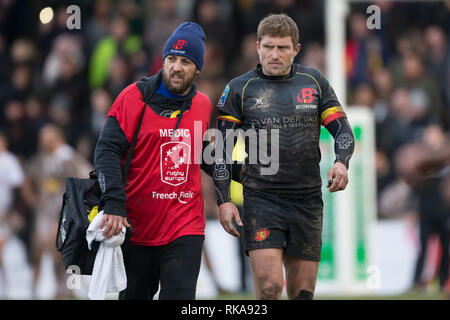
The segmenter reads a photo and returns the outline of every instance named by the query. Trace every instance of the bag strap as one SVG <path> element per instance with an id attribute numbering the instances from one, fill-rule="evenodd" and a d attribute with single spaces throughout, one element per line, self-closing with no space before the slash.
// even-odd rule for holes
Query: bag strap
<path id="1" fill-rule="evenodd" d="M 124 165 L 123 170 L 123 183 L 125 186 L 126 182 L 128 173 L 131 161 L 136 143 L 137 143 L 137 139 L 140 129 L 147 104 L 145 103 L 144 102 L 144 107 L 141 114 L 138 125 L 136 129 L 134 137 L 129 149 Z"/>
<path id="2" fill-rule="evenodd" d="M 172 132 L 171 138 L 173 138 L 179 126 L 183 115 L 186 110 L 183 111 L 179 114 L 177 116 L 178 119 L 174 129 Z"/>

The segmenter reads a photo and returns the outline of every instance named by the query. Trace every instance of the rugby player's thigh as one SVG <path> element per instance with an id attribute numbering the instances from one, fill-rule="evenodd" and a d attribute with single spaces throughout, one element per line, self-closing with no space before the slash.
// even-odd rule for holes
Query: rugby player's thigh
<path id="1" fill-rule="evenodd" d="M 262 249 L 249 250 L 249 255 L 253 274 L 256 297 L 258 299 L 280 299 L 283 287 L 283 266 L 282 264 L 283 248 L 262 248 Z"/>

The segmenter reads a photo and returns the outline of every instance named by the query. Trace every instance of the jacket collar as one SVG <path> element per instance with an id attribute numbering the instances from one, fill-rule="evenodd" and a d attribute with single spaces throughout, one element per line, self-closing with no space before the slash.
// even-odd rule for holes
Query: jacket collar
<path id="1" fill-rule="evenodd" d="M 187 95 L 182 97 L 178 99 L 169 98 L 160 96 L 154 96 L 162 80 L 162 68 L 154 75 L 149 77 L 143 77 L 137 82 L 137 86 L 140 91 L 142 95 L 142 99 L 145 103 L 149 104 L 153 99 L 157 99 L 158 101 L 163 100 L 169 100 L 165 102 L 169 102 L 185 105 L 187 101 L 189 101 L 196 95 L 197 91 L 197 85 L 194 83 L 192 84 L 191 89 Z"/>

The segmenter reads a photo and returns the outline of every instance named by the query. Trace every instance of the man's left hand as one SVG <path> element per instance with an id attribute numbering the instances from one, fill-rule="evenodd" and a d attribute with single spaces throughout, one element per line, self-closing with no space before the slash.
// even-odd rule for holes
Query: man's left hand
<path id="1" fill-rule="evenodd" d="M 123 226 L 124 226 L 128 228 L 132 226 L 128 223 L 128 222 L 126 217 L 108 214 L 104 214 L 102 218 L 102 220 L 99 226 L 99 229 L 102 229 L 104 226 L 103 236 L 108 239 L 112 237 L 113 236 L 118 235 L 122 230 Z"/>
<path id="2" fill-rule="evenodd" d="M 328 174 L 328 183 L 327 188 L 329 188 L 329 191 L 332 192 L 340 191 L 345 189 L 348 183 L 348 175 L 346 166 L 342 163 L 337 161 L 329 171 Z"/>

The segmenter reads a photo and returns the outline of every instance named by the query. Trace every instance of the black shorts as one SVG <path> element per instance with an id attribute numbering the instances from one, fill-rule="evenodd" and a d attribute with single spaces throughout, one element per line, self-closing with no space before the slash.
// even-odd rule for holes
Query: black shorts
<path id="1" fill-rule="evenodd" d="M 202 249 L 204 240 L 204 236 L 200 235 L 183 236 L 166 245 L 150 247 L 151 246 L 128 245 L 124 250 L 124 261 L 127 277 L 127 288 L 119 294 L 119 300 L 151 300 L 160 287 L 159 300 L 191 300 L 195 299 L 196 286 L 201 264 Z"/>
<path id="2" fill-rule="evenodd" d="M 320 189 L 309 194 L 303 195 L 283 195 L 259 191 L 252 189 L 244 188 L 244 198 L 243 227 L 241 236 L 245 253 L 248 255 L 248 251 L 263 248 L 284 248 L 284 254 L 293 257 L 311 261 L 320 261 L 322 240 L 323 207 L 322 194 Z"/>

